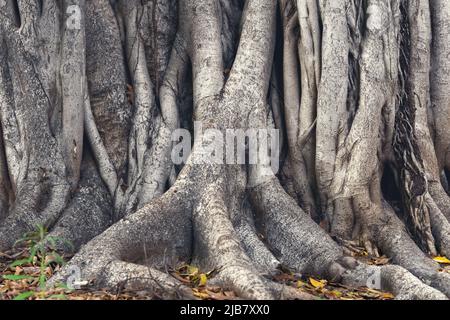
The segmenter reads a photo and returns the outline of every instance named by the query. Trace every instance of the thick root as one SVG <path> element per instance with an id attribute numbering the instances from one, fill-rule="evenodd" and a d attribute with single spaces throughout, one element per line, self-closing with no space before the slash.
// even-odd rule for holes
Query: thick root
<path id="1" fill-rule="evenodd" d="M 366 286 L 387 291 L 393 293 L 396 299 L 403 300 L 446 300 L 447 298 L 444 294 L 433 288 L 423 283 L 406 270 L 398 266 L 394 266 L 392 265 L 380 267 L 374 266 L 368 266 L 360 263 L 356 268 L 348 270 L 342 275 L 342 283 L 348 285 L 356 287 Z"/>
<path id="2" fill-rule="evenodd" d="M 169 265 L 173 266 L 182 261 L 187 261 L 191 254 L 191 225 L 188 215 L 184 213 L 186 203 L 181 201 L 178 194 L 170 192 L 126 218 L 118 222 L 84 246 L 80 250 L 61 271 L 50 280 L 49 284 L 54 285 L 60 282 L 66 282 L 74 267 L 81 271 L 81 279 L 89 281 L 100 279 L 111 263 L 119 261 L 126 262 L 136 262 L 146 257 L 146 263 L 150 263 L 156 266 Z"/>
<path id="3" fill-rule="evenodd" d="M 187 299 L 192 300 L 196 299 L 190 287 L 183 285 L 171 276 L 151 267 L 120 261 L 112 261 L 103 271 L 99 283 L 108 288 L 120 287 L 117 289 L 124 289 L 136 291 L 140 290 L 144 290 L 149 292 L 156 297 L 167 299 Z"/>
<path id="4" fill-rule="evenodd" d="M 281 266 L 281 264 L 265 244 L 259 235 L 254 223 L 253 214 L 251 208 L 247 206 L 243 208 L 243 214 L 240 214 L 238 221 L 233 221 L 233 225 L 242 244 L 244 250 L 257 269 L 264 274 L 270 275 L 278 272 Z"/>
<path id="5" fill-rule="evenodd" d="M 387 216 L 387 220 L 383 223 L 379 224 L 376 232 L 377 236 L 376 240 L 384 254 L 390 257 L 393 263 L 406 269 L 427 284 L 437 289 L 449 297 L 450 282 L 449 279 L 439 272 L 439 265 L 423 252 L 414 242 L 406 231 L 400 220 L 396 216 L 390 207 L 386 205 L 384 206 Z"/>
<path id="6" fill-rule="evenodd" d="M 250 299 L 274 299 L 275 296 L 267 282 L 257 271 L 254 265 L 244 251 L 234 229 L 227 211 L 227 207 L 224 202 L 224 190 L 214 184 L 206 189 L 202 198 L 193 215 L 194 228 L 196 232 L 196 239 L 195 256 L 194 261 L 198 261 L 202 268 L 216 268 L 219 272 L 219 276 L 225 286 L 233 289 L 242 297 Z"/>
<path id="7" fill-rule="evenodd" d="M 331 264 L 343 256 L 342 250 L 329 236 L 326 232 L 322 229 L 304 212 L 298 206 L 292 198 L 288 196 L 276 179 L 272 179 L 265 183 L 256 187 L 252 192 L 252 202 L 257 211 L 256 222 L 259 229 L 262 233 L 269 247 L 282 264 L 284 266 L 292 270 L 323 276 L 328 276 Z"/>

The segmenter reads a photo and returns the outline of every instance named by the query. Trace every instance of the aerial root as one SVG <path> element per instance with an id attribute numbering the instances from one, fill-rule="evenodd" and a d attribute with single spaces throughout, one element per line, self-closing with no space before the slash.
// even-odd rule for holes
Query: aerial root
<path id="1" fill-rule="evenodd" d="M 240 265 L 228 265 L 221 268 L 218 275 L 219 282 L 222 282 L 223 286 L 231 289 L 238 294 L 241 298 L 260 300 L 268 300 L 276 298 L 274 287 L 270 285 L 269 281 L 258 274 L 256 272 L 253 268 Z"/>
<path id="2" fill-rule="evenodd" d="M 167 299 L 194 299 L 192 290 L 179 282 L 167 273 L 162 272 L 152 267 L 128 262 L 117 259 L 117 247 L 112 243 L 108 243 L 101 237 L 93 240 L 76 255 L 70 260 L 69 264 L 49 280 L 47 284 L 50 287 L 63 283 L 77 288 L 77 285 L 85 284 L 93 284 L 97 287 L 112 290 L 143 290 L 148 291 L 160 298 Z"/>
<path id="3" fill-rule="evenodd" d="M 190 247 L 189 243 L 183 243 L 182 232 L 175 230 L 168 235 L 155 247 L 156 235 L 145 236 L 147 230 L 156 230 L 158 225 L 161 230 L 167 230 L 168 219 L 173 226 L 174 213 L 178 209 L 170 210 L 171 206 L 167 206 L 168 199 L 162 199 L 151 204 L 117 223 L 83 247 L 62 270 L 49 281 L 49 285 L 54 285 L 60 282 L 67 282 L 74 270 L 79 270 L 81 282 L 94 282 L 96 286 L 114 289 L 150 290 L 159 297 L 166 299 L 193 299 L 192 290 L 178 281 L 169 274 L 156 269 L 154 261 L 167 259 L 173 261 L 179 261 L 191 255 L 187 251 L 184 255 L 171 249 L 165 250 L 160 248 L 167 246 L 182 248 Z M 205 198 L 194 217 L 194 229 L 198 235 L 193 264 L 205 262 L 210 263 L 218 273 L 211 279 L 211 283 L 217 283 L 236 292 L 241 298 L 256 299 L 312 299 L 313 297 L 294 288 L 273 282 L 264 276 L 248 256 L 238 240 L 230 219 L 217 193 L 207 191 Z M 150 266 L 132 263 L 139 256 L 147 256 L 146 261 Z M 278 266 L 278 262 L 267 248 L 269 263 Z M 147 253 L 138 249 L 143 243 L 152 244 Z M 258 238 L 258 244 L 251 247 L 255 250 L 263 245 Z M 178 223 L 185 223 L 179 219 L 176 219 Z"/>
<path id="4" fill-rule="evenodd" d="M 319 275 L 334 282 L 343 282 L 353 286 L 368 286 L 367 280 L 377 269 L 372 266 L 363 265 L 348 257 L 344 257 L 341 250 L 332 246 L 334 242 L 329 238 L 321 233 L 321 229 L 316 226 L 318 230 L 308 225 L 310 220 L 306 219 L 307 215 L 283 197 L 276 183 L 272 181 L 256 188 L 253 194 L 253 202 L 259 209 L 259 218 L 263 219 L 264 233 L 270 248 L 275 248 L 276 256 L 285 266 L 302 273 Z M 379 223 L 380 227 L 375 230 L 376 238 L 366 238 L 376 245 L 394 261 L 398 266 L 390 265 L 379 269 L 382 289 L 392 292 L 400 299 L 445 299 L 450 287 L 450 275 L 438 271 L 439 265 L 423 253 L 411 238 L 393 211 L 389 207 L 387 221 Z M 289 239 L 295 235 L 296 239 L 291 244 Z M 308 227 L 307 235 L 302 227 Z M 292 236 L 289 230 L 297 230 Z M 283 229 L 283 233 L 278 232 Z"/>
<path id="5" fill-rule="evenodd" d="M 432 276 L 431 280 L 427 280 L 427 281 L 430 285 L 443 293 L 449 298 L 450 298 L 450 274 L 449 274 L 445 272 L 437 272 Z"/>
<path id="6" fill-rule="evenodd" d="M 256 235 L 257 234 L 253 234 L 242 241 L 243 247 L 245 252 L 253 263 L 256 269 L 263 274 L 268 275 L 273 275 L 278 273 L 281 268 L 281 263 Z"/>

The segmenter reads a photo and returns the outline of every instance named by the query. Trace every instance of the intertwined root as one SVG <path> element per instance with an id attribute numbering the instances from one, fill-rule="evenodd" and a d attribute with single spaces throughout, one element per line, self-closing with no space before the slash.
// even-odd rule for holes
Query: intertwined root
<path id="1" fill-rule="evenodd" d="M 3 148 L 8 162 L 0 151 L 1 178 L 9 176 L 16 204 L 0 227 L 0 250 L 9 247 L 25 232 L 43 223 L 54 227 L 50 235 L 72 240 L 77 248 L 112 224 L 116 218 L 127 216 L 88 243 L 51 282 L 65 281 L 77 267 L 83 279 L 94 279 L 98 285 L 150 289 L 163 298 L 192 298 L 191 291 L 162 270 L 183 261 L 198 264 L 202 269 L 218 271 L 213 280 L 247 298 L 311 298 L 294 290 L 272 282 L 267 277 L 283 268 L 353 285 L 366 285 L 374 274 L 383 289 L 391 291 L 399 298 L 440 299 L 450 295 L 450 275 L 438 272 L 439 267 L 425 252 L 450 256 L 450 199 L 440 181 L 442 168 L 448 168 L 448 109 L 448 91 L 446 87 L 448 45 L 442 42 L 448 4 L 444 1 L 418 1 L 368 1 L 365 9 L 362 1 L 280 1 L 282 17 L 283 66 L 272 63 L 276 36 L 276 0 L 249 0 L 244 8 L 236 1 L 180 1 L 180 22 L 151 25 L 150 2 L 156 15 L 168 16 L 176 2 L 113 1 L 81 2 L 87 38 L 85 67 L 82 38 L 72 39 L 77 51 L 57 48 L 52 40 L 72 36 L 61 37 L 59 23 L 52 21 L 57 2 L 45 1 L 41 19 L 51 32 L 43 32 L 44 43 L 49 42 L 50 58 L 33 65 L 35 35 L 32 27 L 38 19 L 31 1 L 20 1 L 23 24 L 18 31 L 14 22 L 0 16 L 1 38 L 6 41 L 8 52 L 0 50 L 0 75 Z M 267 128 L 272 111 L 277 127 L 287 134 L 288 164 L 284 169 L 294 184 L 289 197 L 274 176 L 250 184 L 246 179 L 253 174 L 243 167 L 186 165 L 172 188 L 158 199 L 148 202 L 164 193 L 171 169 L 173 185 L 176 177 L 170 157 L 170 132 L 179 126 L 180 92 L 192 90 L 193 94 L 186 99 L 193 110 L 183 117 L 203 121 L 207 127 L 221 130 Z M 387 162 L 395 162 L 399 176 L 398 191 L 403 193 L 405 219 L 400 220 L 383 198 L 380 185 L 382 166 Z M 326 231 L 341 243 L 358 242 L 371 254 L 387 254 L 397 266 L 369 267 L 344 256 L 343 250 Z M 48 123 L 49 110 L 56 113 L 46 94 L 58 83 L 70 93 L 62 109 L 61 149 L 54 140 L 55 128 Z M 68 58 L 82 74 L 64 73 L 60 84 L 45 71 L 59 68 L 61 55 Z M 316 223 L 326 214 L 329 221 L 325 232 Z M 429 12 L 433 18 L 433 59 L 430 63 L 431 24 Z M 21 158 L 11 146 L 18 145 L 29 154 Z M 126 100 L 125 90 L 128 80 L 132 81 L 129 104 Z M 88 146 L 82 149 L 83 117 Z M 76 88 L 67 88 L 73 78 L 81 79 Z M 178 29 L 174 44 L 167 34 Z M 435 83 L 429 84 L 430 64 L 435 64 L 431 73 Z M 270 108 L 265 108 L 270 83 Z M 434 110 L 428 110 L 430 90 Z M 2 196 L 1 207 L 12 200 Z M 91 151 L 96 164 L 87 158 Z M 284 97 L 276 90 L 284 87 Z M 22 128 L 28 141 L 21 138 Z M 89 93 L 84 85 L 89 79 Z"/>
<path id="2" fill-rule="evenodd" d="M 383 254 L 389 257 L 393 263 L 407 270 L 426 284 L 431 286 L 448 296 L 450 285 L 447 274 L 439 271 L 439 264 L 431 259 L 430 255 L 422 250 L 407 230 L 404 222 L 397 215 L 392 208 L 385 200 L 378 198 L 381 203 L 374 201 L 370 198 L 359 195 L 349 200 L 363 205 L 346 207 L 351 209 L 350 213 L 355 223 L 349 234 L 333 233 L 339 241 L 346 249 L 355 245 L 364 247 L 371 257 Z M 448 252 L 446 231 L 448 227 L 448 222 L 434 203 L 430 196 L 427 196 L 428 205 L 430 205 L 430 214 L 433 233 L 437 246 L 442 253 Z M 347 212 L 338 210 L 334 212 L 334 222 L 339 220 L 339 215 L 346 216 Z M 385 280 L 391 282 L 388 286 L 397 287 L 392 280 Z M 343 207 L 334 205 L 334 209 Z M 340 229 L 331 227 L 335 231 Z"/>
<path id="3" fill-rule="evenodd" d="M 352 258 L 344 256 L 340 247 L 316 224 L 295 203 L 283 190 L 276 179 L 270 179 L 252 190 L 252 203 L 257 204 L 255 220 L 243 211 L 238 214 L 252 224 L 252 230 L 262 234 L 264 241 L 255 234 L 250 242 L 247 228 L 236 228 L 229 212 L 230 204 L 224 205 L 225 192 L 220 183 L 211 182 L 200 191 L 191 189 L 191 178 L 185 179 L 189 174 L 180 179 L 165 195 L 112 226 L 81 249 L 61 272 L 51 279 L 50 284 L 67 281 L 74 267 L 81 271 L 81 280 L 95 280 L 95 285 L 112 288 L 122 286 L 132 289 L 146 289 L 165 299 L 193 298 L 191 290 L 174 279 L 164 270 L 181 262 L 191 262 L 206 270 L 215 270 L 215 276 L 209 281 L 235 291 L 240 297 L 252 299 L 312 299 L 310 295 L 271 281 L 265 276 L 279 265 L 296 272 L 319 276 L 353 286 L 368 286 L 371 279 L 378 281 L 381 289 L 391 291 L 400 299 L 445 299 L 450 283 L 448 277 L 435 271 L 437 267 L 427 260 L 413 259 L 421 253 L 406 234 L 394 244 L 387 242 L 388 247 L 403 248 L 409 247 L 411 251 L 399 251 L 414 261 L 406 267 L 420 263 L 418 269 L 410 268 L 412 273 L 421 271 L 417 276 L 433 287 L 425 284 L 403 268 L 396 266 L 372 267 L 357 262 Z M 405 265 L 404 256 L 393 253 L 394 262 Z M 380 230 L 381 235 L 396 232 L 395 226 L 388 230 Z M 221 181 L 219 177 L 210 177 L 211 181 Z M 194 168 L 192 176 L 199 176 Z M 262 256 L 269 260 L 262 263 Z M 255 255 L 260 259 L 250 259 Z"/>
<path id="4" fill-rule="evenodd" d="M 60 273 L 53 278 L 50 283 L 55 284 L 59 281 L 66 281 L 73 267 L 77 267 L 81 270 L 82 280 L 97 280 L 96 284 L 111 287 L 122 285 L 132 288 L 143 288 L 152 290 L 159 295 L 166 298 L 180 297 L 185 298 L 191 297 L 188 290 L 167 274 L 153 268 L 162 262 L 173 267 L 177 262 L 190 260 L 193 253 L 196 261 L 218 271 L 214 281 L 237 292 L 240 296 L 253 299 L 294 298 L 311 298 L 309 296 L 270 281 L 259 272 L 257 266 L 249 259 L 238 240 L 225 206 L 220 200 L 220 194 L 207 188 L 193 213 L 189 218 L 189 209 L 185 201 L 176 205 L 176 198 L 184 191 L 169 192 L 172 196 L 166 195 L 116 224 L 85 246 L 81 250 Z M 151 267 L 131 263 L 143 257 Z M 195 241 L 194 250 L 190 252 L 193 237 Z"/>

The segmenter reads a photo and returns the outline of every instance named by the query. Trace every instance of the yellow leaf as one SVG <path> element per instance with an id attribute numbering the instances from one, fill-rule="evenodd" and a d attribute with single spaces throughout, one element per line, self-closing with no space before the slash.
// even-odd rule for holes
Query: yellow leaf
<path id="1" fill-rule="evenodd" d="M 199 270 L 197 267 L 190 266 L 189 269 L 188 268 L 190 274 L 193 275 L 197 274 Z"/>
<path id="2" fill-rule="evenodd" d="M 382 297 L 385 299 L 393 299 L 395 298 L 393 294 L 389 293 L 384 293 Z"/>
<path id="3" fill-rule="evenodd" d="M 202 299 L 208 299 L 210 297 L 207 293 L 201 292 L 195 289 L 191 290 L 193 291 L 194 296 L 199 298 Z"/>
<path id="4" fill-rule="evenodd" d="M 309 280 L 312 286 L 316 288 L 316 289 L 320 289 L 324 288 L 327 283 L 327 281 L 325 280 L 321 280 L 319 281 L 312 278 L 309 278 Z"/>
<path id="5" fill-rule="evenodd" d="M 206 274 L 202 274 L 204 273 L 200 274 L 199 279 L 199 286 L 205 286 L 207 282 L 207 278 Z"/>
<path id="6" fill-rule="evenodd" d="M 442 256 L 438 256 L 438 257 L 433 258 L 433 260 L 442 264 L 450 264 L 450 260 L 447 258 Z"/>
<path id="7" fill-rule="evenodd" d="M 187 268 L 186 272 L 188 276 L 193 277 L 197 275 L 198 275 L 199 269 L 197 267 L 191 266 L 187 266 Z"/>

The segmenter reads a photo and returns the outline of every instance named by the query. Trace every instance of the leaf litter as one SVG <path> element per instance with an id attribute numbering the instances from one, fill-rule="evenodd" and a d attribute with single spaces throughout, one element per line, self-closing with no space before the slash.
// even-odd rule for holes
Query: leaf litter
<path id="1" fill-rule="evenodd" d="M 60 269 L 61 265 L 57 263 L 50 263 L 43 271 L 37 261 L 27 261 L 29 251 L 25 248 L 17 248 L 11 251 L 0 254 L 0 299 L 13 300 L 137 300 L 159 299 L 151 293 L 144 291 L 136 291 L 118 290 L 114 292 L 103 289 L 99 290 L 88 286 L 82 290 L 71 290 L 63 286 L 48 290 L 44 289 L 40 286 L 40 279 L 43 273 L 47 280 Z M 329 282 L 325 280 L 287 272 L 281 272 L 270 279 L 274 281 L 294 287 L 303 292 L 315 295 L 318 299 L 337 300 L 390 300 L 394 298 L 392 294 L 368 288 L 353 288 L 338 284 Z M 210 279 L 215 276 L 217 270 L 204 271 L 195 266 L 183 264 L 176 268 L 167 270 L 170 274 L 184 284 L 192 288 L 193 293 L 196 298 L 204 300 L 233 300 L 238 298 L 234 292 L 221 288 L 210 283 Z M 389 264 L 389 259 L 385 257 L 374 258 L 361 254 L 358 258 L 370 264 L 377 265 Z M 434 261 L 441 262 L 442 272 L 450 272 L 450 266 L 445 257 L 436 257 Z M 18 261 L 22 261 L 19 266 L 13 264 Z M 64 259 L 71 258 L 64 255 Z M 46 260 L 52 257 L 45 257 Z"/>

